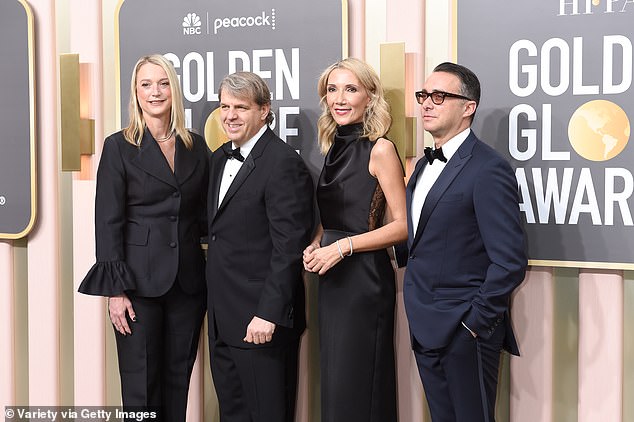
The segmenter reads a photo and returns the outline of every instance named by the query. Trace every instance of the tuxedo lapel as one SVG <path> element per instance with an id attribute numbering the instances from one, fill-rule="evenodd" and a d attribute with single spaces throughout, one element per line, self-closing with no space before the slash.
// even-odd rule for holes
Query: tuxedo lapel
<path id="1" fill-rule="evenodd" d="M 463 143 L 449 161 L 428 193 L 422 208 L 418 226 L 411 247 L 414 248 L 419 240 L 432 213 L 439 201 L 452 183 L 472 156 L 471 154 L 476 138 L 472 133 Z"/>
<path id="2" fill-rule="evenodd" d="M 240 188 L 246 180 L 255 167 L 255 163 L 252 156 L 250 154 L 245 160 L 239 170 L 226 193 L 221 204 L 218 209 L 218 213 L 222 210 Z M 222 177 L 222 174 L 219 176 Z"/>
<path id="3" fill-rule="evenodd" d="M 408 238 L 410 245 L 414 238 L 412 215 L 411 213 L 413 193 L 418 179 L 421 173 L 427 164 L 427 160 L 424 156 L 418 161 L 406 187 L 406 196 L 407 216 Z"/>
<path id="4" fill-rule="evenodd" d="M 210 173 L 210 187 L 208 204 L 209 202 L 209 211 L 211 216 L 210 221 L 213 221 L 218 211 L 218 203 L 220 186 L 224 169 L 227 159 L 225 155 L 222 151 L 222 146 L 216 150 L 214 154 L 220 154 L 220 158 L 213 160 L 215 156 L 212 159 L 214 165 L 211 166 Z"/>
<path id="5" fill-rule="evenodd" d="M 260 138 L 256 143 L 250 153 L 246 158 L 236 176 L 225 195 L 222 202 L 218 208 L 218 213 L 222 210 L 235 194 L 243 185 L 247 180 L 249 176 L 256 167 L 256 162 L 264 152 L 268 144 L 269 138 L 275 136 L 270 128 L 267 128 Z M 218 177 L 222 178 L 222 171 Z"/>
<path id="6" fill-rule="evenodd" d="M 133 164 L 140 168 L 147 173 L 160 180 L 176 188 L 179 187 L 173 172 L 172 172 L 168 162 L 157 143 L 152 138 L 148 130 L 146 129 L 139 149 L 139 153 L 131 160 Z"/>
<path id="7" fill-rule="evenodd" d="M 175 147 L 175 159 L 174 157 L 175 165 L 174 174 L 178 184 L 182 186 L 195 172 L 199 163 L 197 156 L 194 151 L 194 147 L 190 150 L 185 146 L 180 137 L 177 137 Z"/>

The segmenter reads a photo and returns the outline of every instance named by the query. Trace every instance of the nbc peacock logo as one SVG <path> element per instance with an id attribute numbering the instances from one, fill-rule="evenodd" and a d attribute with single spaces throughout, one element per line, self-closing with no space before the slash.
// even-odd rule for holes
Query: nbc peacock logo
<path id="1" fill-rule="evenodd" d="M 183 35 L 194 35 L 201 34 L 201 20 L 199 16 L 195 13 L 188 13 L 184 18 L 182 23 L 183 31 Z"/>
<path id="2" fill-rule="evenodd" d="M 573 113 L 568 126 L 568 135 L 571 145 L 578 154 L 589 161 L 606 161 L 618 156 L 625 148 L 630 138 L 630 123 L 627 115 L 621 107 L 611 101 L 603 100 L 593 100 L 582 105 Z"/>

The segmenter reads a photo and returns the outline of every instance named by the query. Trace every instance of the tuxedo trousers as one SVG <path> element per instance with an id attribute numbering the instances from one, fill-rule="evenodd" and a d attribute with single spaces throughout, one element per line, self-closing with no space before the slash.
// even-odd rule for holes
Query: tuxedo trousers
<path id="1" fill-rule="evenodd" d="M 212 375 L 220 406 L 220 422 L 293 422 L 294 418 L 297 392 L 299 339 L 290 341 L 290 343 L 273 347 L 239 348 L 227 345 L 221 339 L 210 340 L 210 355 Z"/>
<path id="2" fill-rule="evenodd" d="M 192 370 L 196 357 L 201 327 L 206 307 L 206 298 L 204 294 L 191 295 L 184 292 L 176 281 L 173 287 L 161 297 L 139 297 L 132 294 L 128 295 L 136 315 L 136 321 L 132 322 L 128 316 L 128 323 L 133 334 L 124 336 L 115 330 L 124 410 L 146 410 L 156 411 L 159 416 L 158 420 L 165 422 L 184 422 L 186 417 L 188 390 Z"/>
<path id="3" fill-rule="evenodd" d="M 505 334 L 503 326 L 499 326 L 489 339 L 476 338 L 461 324 L 457 329 L 450 343 L 445 347 L 438 349 L 426 349 L 413 338 L 413 349 L 433 422 L 494 422 L 499 363 Z"/>

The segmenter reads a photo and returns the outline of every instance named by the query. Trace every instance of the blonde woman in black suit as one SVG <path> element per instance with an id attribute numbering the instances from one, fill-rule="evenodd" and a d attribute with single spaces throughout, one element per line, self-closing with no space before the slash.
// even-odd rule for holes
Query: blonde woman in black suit
<path id="1" fill-rule="evenodd" d="M 78 290 L 83 293 L 108 297 L 109 316 L 115 330 L 124 407 L 139 407 L 158 411 L 160 420 L 172 422 L 185 420 L 189 381 L 196 354 L 200 330 L 205 310 L 205 263 L 199 240 L 206 232 L 206 202 L 209 151 L 203 138 L 185 129 L 182 95 L 173 66 L 161 55 L 144 56 L 136 63 L 131 80 L 130 101 L 130 125 L 105 140 L 97 174 L 95 214 L 96 262 L 84 279 Z"/>

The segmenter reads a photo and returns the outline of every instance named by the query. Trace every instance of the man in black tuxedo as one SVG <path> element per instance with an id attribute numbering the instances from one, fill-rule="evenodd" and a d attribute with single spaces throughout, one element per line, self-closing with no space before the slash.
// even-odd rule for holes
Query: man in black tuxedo
<path id="1" fill-rule="evenodd" d="M 211 159 L 208 202 L 209 234 L 207 268 L 209 335 L 212 374 L 219 401 L 221 422 L 280 422 L 293 421 L 296 397 L 299 338 L 305 327 L 304 292 L 302 277 L 302 250 L 310 241 L 313 223 L 313 182 L 303 159 L 289 146 L 276 136 L 268 126 L 272 120 L 269 88 L 260 77 L 250 72 L 238 72 L 225 77 L 219 86 L 220 112 L 223 127 L 230 140 L 215 152 Z"/>
<path id="2" fill-rule="evenodd" d="M 518 355 L 518 349 L 511 325 L 509 307 L 511 292 L 523 281 L 527 264 L 518 201 L 517 181 L 510 166 L 498 153 L 477 138 L 470 128 L 480 97 L 480 84 L 475 74 L 465 67 L 452 63 L 444 63 L 437 66 L 425 82 L 423 90 L 416 93 L 424 128 L 433 136 L 434 148 L 426 148 L 425 155 L 417 164 L 406 189 L 409 235 L 407 268 L 404 281 L 404 298 L 416 360 L 434 422 L 493 422 L 499 361 L 502 348 Z"/>

